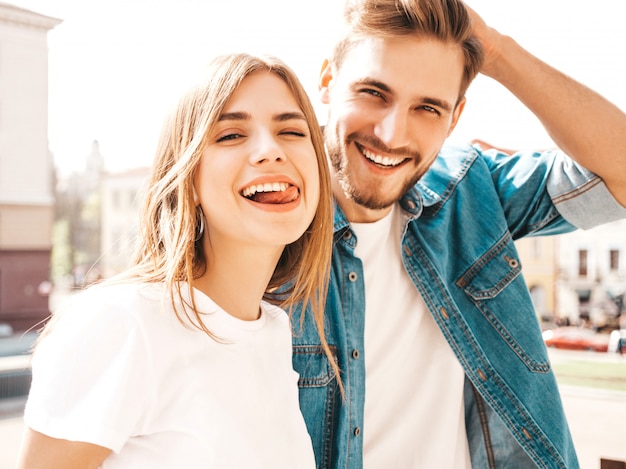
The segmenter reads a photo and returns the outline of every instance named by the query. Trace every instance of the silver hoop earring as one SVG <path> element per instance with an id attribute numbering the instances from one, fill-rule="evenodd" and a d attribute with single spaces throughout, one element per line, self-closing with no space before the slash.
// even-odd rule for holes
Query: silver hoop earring
<path id="1" fill-rule="evenodd" d="M 202 209 L 200 205 L 199 204 L 196 208 L 196 218 L 195 233 L 195 237 L 194 241 L 196 242 L 199 241 L 202 237 L 204 233 L 204 215 Z"/>

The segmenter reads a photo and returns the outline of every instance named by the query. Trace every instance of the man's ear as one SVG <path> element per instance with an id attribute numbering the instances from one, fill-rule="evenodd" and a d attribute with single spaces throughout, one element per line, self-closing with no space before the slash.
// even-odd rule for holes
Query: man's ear
<path id="1" fill-rule="evenodd" d="M 464 96 L 457 105 L 453 111 L 452 120 L 447 136 L 449 137 L 456 126 L 463 111 L 466 103 L 466 99 Z"/>
<path id="2" fill-rule="evenodd" d="M 318 88 L 320 95 L 320 99 L 323 104 L 329 104 L 330 100 L 330 86 L 332 82 L 333 78 L 333 68 L 331 64 L 328 59 L 325 59 L 322 65 L 318 83 Z"/>

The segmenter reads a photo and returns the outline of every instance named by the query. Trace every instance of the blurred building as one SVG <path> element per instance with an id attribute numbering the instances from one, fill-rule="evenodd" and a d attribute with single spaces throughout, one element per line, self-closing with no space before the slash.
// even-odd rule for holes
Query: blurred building
<path id="1" fill-rule="evenodd" d="M 516 246 L 518 250 L 522 264 L 524 276 L 532 298 L 533 304 L 539 318 L 546 322 L 553 321 L 557 307 L 556 292 L 555 288 L 558 271 L 558 237 L 547 237 L 530 237 L 516 241 Z"/>
<path id="2" fill-rule="evenodd" d="M 56 189 L 56 203 L 53 260 L 53 273 L 56 284 L 62 283 L 73 287 L 81 287 L 101 278 L 100 266 L 101 256 L 101 186 L 105 171 L 105 159 L 100 150 L 99 142 L 95 139 L 85 159 L 85 165 L 83 169 L 59 179 Z"/>
<path id="3" fill-rule="evenodd" d="M 558 301 L 557 316 L 586 322 L 595 327 L 617 328 L 620 314 L 624 314 L 624 296 L 626 289 L 626 220 L 620 220 L 585 231 L 579 230 L 559 237 L 559 269 L 556 286 Z"/>
<path id="4" fill-rule="evenodd" d="M 588 230 L 579 230 L 563 235 L 548 237 L 526 238 L 516 242 L 522 263 L 525 278 L 531 293 L 538 316 L 545 321 L 561 324 L 584 324 L 598 328 L 617 328 L 621 316 L 626 317 L 626 310 L 624 306 L 624 296 L 626 289 L 626 220 L 621 220 Z"/>
<path id="5" fill-rule="evenodd" d="M 139 227 L 140 205 L 142 194 L 142 189 L 149 175 L 150 168 L 142 167 L 118 173 L 106 174 L 103 178 L 101 186 L 101 218 L 102 222 L 101 237 L 101 245 L 102 255 L 100 263 L 103 275 L 107 277 L 120 272 L 128 267 L 133 255 Z"/>
<path id="6" fill-rule="evenodd" d="M 8 324 L 16 331 L 23 330 L 48 316 L 48 303 L 52 222 L 54 211 L 54 176 L 52 158 L 48 146 L 48 54 L 47 33 L 62 21 L 4 3 L 0 3 L 0 323 Z"/>
<path id="7" fill-rule="evenodd" d="M 150 168 L 146 167 L 133 168 L 120 172 L 108 172 L 105 168 L 105 158 L 101 153 L 98 141 L 93 141 L 91 151 L 86 157 L 83 169 L 59 179 L 56 188 L 56 206 L 53 257 L 53 272 L 55 283 L 71 289 L 79 289 L 116 274 L 128 267 L 133 255 L 139 223 L 139 201 L 142 187 L 149 174 Z"/>

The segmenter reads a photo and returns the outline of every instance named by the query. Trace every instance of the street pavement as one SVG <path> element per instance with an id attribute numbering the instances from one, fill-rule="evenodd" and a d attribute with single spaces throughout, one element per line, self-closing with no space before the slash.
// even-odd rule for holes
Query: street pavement
<path id="1" fill-rule="evenodd" d="M 577 448 L 581 469 L 600 469 L 600 458 L 622 461 L 626 461 L 626 392 L 607 391 L 569 386 L 561 386 L 561 392 L 573 439 Z M 19 398 L 0 402 L 0 469 L 13 469 L 15 464 L 23 427 L 22 412 L 25 399 Z M 589 352 L 570 352 L 550 349 L 551 361 L 571 358 L 572 354 L 583 359 L 594 360 L 609 360 L 623 364 L 626 377 L 626 356 Z"/>
<path id="2" fill-rule="evenodd" d="M 563 402 L 574 442 L 577 449 L 581 469 L 600 469 L 600 458 L 622 461 L 626 461 L 626 393 L 610 392 L 604 392 L 582 388 L 563 386 L 561 390 Z"/>

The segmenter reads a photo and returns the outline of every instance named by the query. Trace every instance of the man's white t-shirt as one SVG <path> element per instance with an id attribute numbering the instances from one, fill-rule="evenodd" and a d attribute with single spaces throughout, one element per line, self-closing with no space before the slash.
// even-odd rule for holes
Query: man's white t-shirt
<path id="1" fill-rule="evenodd" d="M 297 373 L 293 370 L 291 334 L 286 312 L 263 302 L 261 317 L 255 321 L 242 321 L 224 312 L 209 298 L 197 290 L 194 296 L 207 328 L 219 338 L 214 340 L 198 329 L 183 326 L 176 317 L 167 298 L 164 302 L 162 285 L 122 284 L 92 288 L 74 298 L 52 332 L 37 348 L 32 359 L 33 380 L 25 411 L 25 423 L 34 430 L 56 438 L 94 443 L 114 450 L 101 467 L 108 468 L 269 468 L 315 468 L 311 441 L 298 405 Z"/>
<path id="2" fill-rule="evenodd" d="M 401 237 L 405 224 L 404 216 L 397 203 L 390 215 L 374 223 L 351 224 L 357 238 L 356 256 L 363 262 L 366 301 L 364 350 L 366 373 L 365 412 L 363 428 L 364 464 L 365 469 L 444 468 L 467 469 L 471 467 L 465 428 L 463 390 L 465 373 L 402 265 L 401 254 Z"/>

